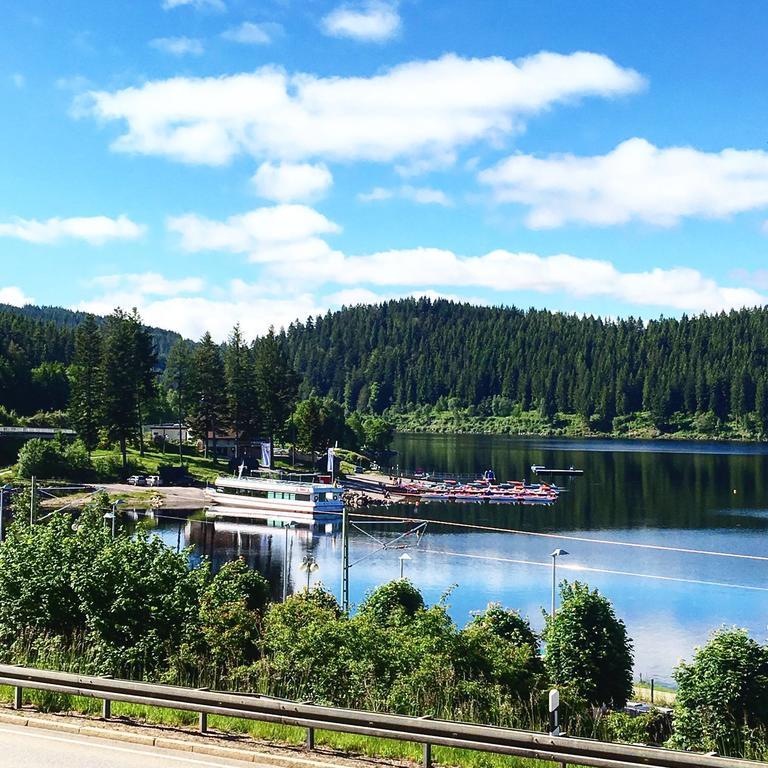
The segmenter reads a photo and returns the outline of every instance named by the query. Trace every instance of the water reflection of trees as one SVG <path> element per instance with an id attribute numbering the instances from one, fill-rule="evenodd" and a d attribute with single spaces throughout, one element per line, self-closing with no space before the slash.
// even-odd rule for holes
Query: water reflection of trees
<path id="1" fill-rule="evenodd" d="M 501 505 L 481 505 L 435 504 L 423 505 L 409 513 L 429 518 L 540 531 L 571 529 L 588 530 L 653 527 L 676 528 L 700 528 L 723 527 L 727 522 L 724 514 L 735 509 L 760 509 L 767 506 L 764 485 L 768 456 L 764 454 L 657 453 L 646 451 L 609 450 L 599 451 L 579 449 L 584 444 L 574 440 L 574 449 L 549 449 L 543 441 L 524 441 L 492 436 L 407 435 L 397 437 L 399 466 L 466 474 L 479 473 L 491 465 L 500 479 L 531 479 L 530 465 L 536 463 L 552 466 L 576 466 L 585 470 L 584 477 L 555 479 L 568 488 L 553 507 L 512 507 Z M 762 530 L 768 523 L 759 516 L 739 518 L 739 526 Z M 567 445 L 566 441 L 559 441 L 558 446 Z"/>

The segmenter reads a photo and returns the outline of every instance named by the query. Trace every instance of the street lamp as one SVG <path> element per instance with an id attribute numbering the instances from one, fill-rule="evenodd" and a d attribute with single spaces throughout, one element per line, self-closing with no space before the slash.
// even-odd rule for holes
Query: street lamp
<path id="1" fill-rule="evenodd" d="M 404 553 L 399 557 L 400 565 L 400 580 L 404 579 L 404 566 L 406 561 L 412 560 L 412 557 L 407 554 L 408 553 Z"/>
<path id="2" fill-rule="evenodd" d="M 115 538 L 116 532 L 117 506 L 121 504 L 125 503 L 123 499 L 119 499 L 112 503 L 112 511 L 104 514 L 103 518 L 111 520 L 111 534 L 113 539 Z"/>
<path id="3" fill-rule="evenodd" d="M 319 569 L 319 565 L 311 554 L 307 554 L 303 559 L 300 570 L 305 571 L 307 575 L 307 582 L 306 591 L 309 592 L 311 574 Z"/>
<path id="4" fill-rule="evenodd" d="M 552 584 L 551 607 L 551 617 L 554 618 L 556 605 L 556 561 L 558 556 L 564 556 L 569 554 L 568 552 L 559 548 L 551 553 L 552 561 Z"/>
<path id="5" fill-rule="evenodd" d="M 6 491 L 11 491 L 13 486 L 7 484 L 0 486 L 0 543 L 3 539 L 3 526 L 4 504 L 4 496 Z"/>
<path id="6" fill-rule="evenodd" d="M 285 532 L 284 555 L 282 586 L 282 599 L 284 603 L 287 599 L 288 579 L 288 559 L 289 555 L 288 546 L 288 532 L 289 528 L 292 529 L 297 527 L 296 522 L 289 522 L 284 525 Z"/>

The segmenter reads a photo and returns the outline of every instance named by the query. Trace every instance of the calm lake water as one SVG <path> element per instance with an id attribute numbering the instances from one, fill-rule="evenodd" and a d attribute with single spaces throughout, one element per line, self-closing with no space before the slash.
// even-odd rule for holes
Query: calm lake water
<path id="1" fill-rule="evenodd" d="M 380 550 L 373 538 L 391 540 L 412 526 L 407 523 L 364 522 L 351 534 L 350 561 L 363 560 L 351 568 L 350 601 L 358 604 L 368 590 L 399 575 L 399 556 L 405 552 L 413 559 L 405 563 L 405 573 L 432 603 L 446 594 L 452 617 L 460 626 L 491 601 L 518 609 L 539 629 L 551 598 L 551 552 L 558 547 L 571 553 L 558 561 L 558 578 L 583 580 L 611 599 L 635 643 L 635 674 L 668 682 L 676 664 L 706 639 L 711 630 L 724 625 L 746 627 L 756 639 L 765 642 L 768 617 L 768 560 L 755 560 L 627 546 L 637 544 L 768 557 L 768 446 L 717 443 L 551 440 L 480 436 L 400 435 L 394 445 L 400 467 L 459 473 L 479 473 L 491 466 L 499 479 L 531 479 L 530 464 L 584 468 L 583 477 L 556 479 L 567 488 L 553 507 L 521 507 L 481 504 L 394 505 L 371 513 L 431 520 L 417 548 Z M 279 596 L 285 548 L 285 530 L 268 526 L 161 520 L 160 533 L 171 546 L 193 544 L 217 565 L 241 554 L 270 579 Z M 321 529 L 289 531 L 288 557 L 290 589 L 301 589 L 307 577 L 298 569 L 303 556 L 311 551 L 321 567 L 311 578 L 340 595 L 340 533 L 337 525 Z M 438 521 L 464 524 L 477 528 L 440 525 Z"/>

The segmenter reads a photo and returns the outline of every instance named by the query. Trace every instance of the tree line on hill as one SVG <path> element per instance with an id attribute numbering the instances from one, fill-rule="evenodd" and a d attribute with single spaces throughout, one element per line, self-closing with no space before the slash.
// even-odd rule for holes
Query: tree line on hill
<path id="1" fill-rule="evenodd" d="M 712 315 L 661 319 L 648 322 L 633 318 L 610 320 L 537 310 L 481 306 L 425 298 L 396 300 L 377 305 L 357 306 L 292 324 L 284 336 L 292 366 L 303 376 L 303 391 L 316 391 L 342 401 L 347 409 L 409 412 L 422 405 L 437 405 L 442 408 L 473 406 L 478 415 L 510 415 L 515 405 L 525 411 L 536 407 L 550 420 L 557 413 L 578 414 L 609 427 L 613 418 L 647 410 L 656 424 L 663 428 L 674 413 L 711 414 L 716 420 L 753 416 L 764 434 L 768 427 L 768 308 L 745 309 Z"/>
<path id="2" fill-rule="evenodd" d="M 659 429 L 665 429 L 677 414 L 687 414 L 708 428 L 734 418 L 749 426 L 748 433 L 763 436 L 768 432 L 768 307 L 647 322 L 632 318 L 612 320 L 514 308 L 473 306 L 444 300 L 406 299 L 370 306 L 358 306 L 312 318 L 248 343 L 237 330 L 223 347 L 206 338 L 195 344 L 178 338 L 159 348 L 157 331 L 144 329 L 139 340 L 156 355 L 138 366 L 152 369 L 163 390 L 177 394 L 160 402 L 150 397 L 136 370 L 130 384 L 120 379 L 131 408 L 144 407 L 150 416 L 189 416 L 202 431 L 226 423 L 234 431 L 276 434 L 292 429 L 287 421 L 298 398 L 320 398 L 300 415 L 311 421 L 324 409 L 325 428 L 303 430 L 304 443 L 321 446 L 338 413 L 329 403 L 339 403 L 344 414 L 391 414 L 466 408 L 478 416 L 505 416 L 535 408 L 550 423 L 560 414 L 578 414 L 597 429 L 609 432 L 615 421 L 643 411 Z M 70 374 L 86 354 L 77 350 L 76 336 L 86 326 L 93 337 L 110 338 L 119 330 L 113 317 L 65 322 L 66 310 L 35 316 L 0 309 L 0 406 L 24 414 L 65 409 L 76 386 Z M 128 364 L 114 347 L 110 353 L 121 368 Z M 185 379 L 185 364 L 197 372 Z"/>
<path id="3" fill-rule="evenodd" d="M 236 325 L 224 346 L 216 344 L 208 332 L 195 344 L 178 336 L 161 362 L 152 331 L 143 324 L 138 313 L 118 309 L 100 321 L 92 315 L 85 315 L 76 326 L 64 327 L 48 322 L 43 323 L 12 313 L 0 317 L 0 364 L 0 383 L 5 370 L 8 386 L 0 389 L 0 423 L 13 420 L 14 405 L 22 411 L 43 407 L 52 426 L 73 426 L 88 455 L 98 444 L 118 444 L 125 470 L 128 445 L 135 443 L 144 453 L 144 425 L 151 421 L 174 419 L 189 426 L 216 458 L 217 440 L 227 432 L 237 436 L 238 449 L 258 439 L 287 439 L 301 449 L 314 452 L 336 443 L 356 449 L 364 445 L 374 449 L 386 448 L 393 434 L 390 424 L 373 414 L 350 414 L 336 401 L 313 393 L 299 402 L 300 379 L 288 362 L 283 335 L 271 331 L 249 343 Z M 39 464 L 60 469 L 70 463 L 63 446 L 32 446 L 25 467 L 31 471 Z M 75 469 L 81 474 L 85 470 L 81 453 L 69 451 L 77 460 Z"/>

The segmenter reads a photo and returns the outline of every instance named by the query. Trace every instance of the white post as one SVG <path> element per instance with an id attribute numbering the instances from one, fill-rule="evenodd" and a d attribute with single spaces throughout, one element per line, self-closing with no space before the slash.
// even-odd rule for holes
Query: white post
<path id="1" fill-rule="evenodd" d="M 551 736 L 560 736 L 559 713 L 559 693 L 557 689 L 552 689 L 549 693 L 549 728 Z"/>
<path id="2" fill-rule="evenodd" d="M 33 525 L 34 519 L 33 520 L 34 515 L 35 497 L 36 491 L 35 484 L 36 480 L 35 476 L 31 476 L 31 484 L 30 507 L 30 527 Z"/>
<path id="3" fill-rule="evenodd" d="M 287 523 L 284 527 L 285 528 L 284 551 L 283 576 L 282 595 L 282 601 L 285 602 L 287 598 L 287 589 L 288 567 L 287 561 L 288 559 L 288 527 Z"/>
<path id="4" fill-rule="evenodd" d="M 556 561 L 557 555 L 555 552 L 552 556 L 552 581 L 551 604 L 551 617 L 554 619 L 556 607 Z"/>

